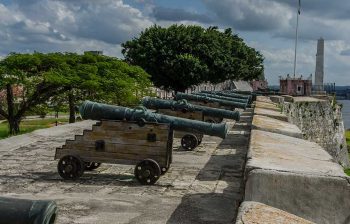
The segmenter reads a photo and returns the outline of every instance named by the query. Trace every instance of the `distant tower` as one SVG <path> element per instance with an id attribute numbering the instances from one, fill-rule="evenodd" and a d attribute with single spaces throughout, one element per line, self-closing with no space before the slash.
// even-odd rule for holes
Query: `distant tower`
<path id="1" fill-rule="evenodd" d="M 323 91 L 323 87 L 324 71 L 324 40 L 325 39 L 321 38 L 318 40 L 317 47 L 316 60 L 315 79 L 315 83 L 317 90 L 322 91 Z"/>

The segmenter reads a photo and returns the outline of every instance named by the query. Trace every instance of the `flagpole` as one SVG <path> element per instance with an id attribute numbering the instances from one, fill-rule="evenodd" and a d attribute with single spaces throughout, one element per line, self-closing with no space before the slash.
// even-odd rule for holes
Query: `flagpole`
<path id="1" fill-rule="evenodd" d="M 294 54 L 295 52 L 294 59 L 294 77 L 295 79 L 296 71 L 296 65 L 297 55 L 297 51 L 298 35 L 298 26 L 299 22 L 300 6 L 300 0 L 299 0 L 297 14 L 297 22 L 296 26 L 295 41 L 295 50 Z"/>

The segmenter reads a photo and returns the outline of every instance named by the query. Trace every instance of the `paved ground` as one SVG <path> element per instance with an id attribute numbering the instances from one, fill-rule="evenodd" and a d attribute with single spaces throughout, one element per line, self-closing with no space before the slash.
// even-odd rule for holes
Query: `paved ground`
<path id="1" fill-rule="evenodd" d="M 67 125 L 39 131 L 25 136 L 17 136 L 0 143 L 0 195 L 37 199 L 55 199 L 60 209 L 57 223 L 100 223 L 198 223 L 234 223 L 239 204 L 242 200 L 244 190 L 243 181 L 243 172 L 250 134 L 251 112 L 244 112 L 241 121 L 233 126 L 227 138 L 223 140 L 215 137 L 205 136 L 202 145 L 192 152 L 181 150 L 179 139 L 174 142 L 174 156 L 172 165 L 168 172 L 158 180 L 155 186 L 141 186 L 133 177 L 133 166 L 104 164 L 94 172 L 86 173 L 79 181 L 63 181 L 58 174 L 56 168 L 58 162 L 53 160 L 55 147 L 61 146 L 67 138 L 73 138 L 75 133 L 81 133 L 83 128 L 92 126 L 88 120 L 72 126 Z M 31 144 L 23 146 L 24 139 L 28 139 Z"/>

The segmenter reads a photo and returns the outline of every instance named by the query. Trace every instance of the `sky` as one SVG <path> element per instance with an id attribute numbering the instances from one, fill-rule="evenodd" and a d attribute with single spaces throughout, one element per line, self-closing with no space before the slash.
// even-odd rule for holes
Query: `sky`
<path id="1" fill-rule="evenodd" d="M 106 55 L 122 57 L 120 44 L 139 35 L 141 31 L 154 24 L 168 26 L 175 23 L 180 24 L 196 24 L 204 27 L 217 26 L 221 29 L 230 28 L 245 40 L 249 46 L 256 48 L 264 55 L 265 76 L 271 85 L 278 84 L 280 75 L 293 74 L 294 46 L 298 0 L 0 0 L 0 58 L 11 52 L 31 53 L 35 51 L 44 52 L 53 52 L 62 51 L 83 53 L 88 50 L 102 50 Z M 315 60 L 317 41 L 321 37 L 325 39 L 325 82 L 334 82 L 338 85 L 350 85 L 350 0 L 301 0 L 301 13 L 299 17 L 299 37 L 297 59 L 297 74 L 307 77 L 315 73 Z"/>

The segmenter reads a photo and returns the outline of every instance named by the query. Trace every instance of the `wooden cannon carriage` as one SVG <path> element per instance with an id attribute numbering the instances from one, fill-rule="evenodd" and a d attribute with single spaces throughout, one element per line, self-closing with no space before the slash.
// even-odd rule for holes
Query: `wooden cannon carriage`
<path id="1" fill-rule="evenodd" d="M 209 124 L 204 122 L 174 117 L 150 112 L 145 107 L 139 107 L 132 109 L 124 107 L 98 103 L 89 101 L 85 101 L 80 107 L 80 113 L 84 119 L 100 120 L 101 121 L 92 126 L 92 130 L 84 130 L 83 135 L 76 135 L 74 140 L 67 140 L 65 145 L 56 149 L 55 159 L 59 159 L 58 166 L 58 171 L 61 177 L 65 179 L 76 179 L 83 175 L 85 170 L 91 170 L 96 168 L 102 163 L 136 164 L 134 172 L 136 179 L 142 184 L 154 184 L 159 178 L 163 174 L 169 169 L 172 159 L 173 130 L 182 131 L 197 132 L 220 137 L 225 138 L 229 127 L 225 124 Z"/>
<path id="2" fill-rule="evenodd" d="M 96 168 L 102 163 L 130 164 L 135 165 L 134 173 L 137 180 L 142 184 L 154 184 L 160 176 L 168 170 L 172 160 L 173 131 L 168 124 L 145 122 L 122 121 L 102 120 L 93 125 L 91 130 L 84 130 L 83 135 L 76 135 L 74 140 L 66 140 L 66 143 L 61 147 L 56 149 L 55 159 L 59 159 L 58 166 L 58 172 L 63 179 L 76 179 L 82 176 L 85 170 L 91 170 Z"/>
<path id="3" fill-rule="evenodd" d="M 192 150 L 196 148 L 197 146 L 201 144 L 203 137 L 203 133 L 197 132 L 178 131 L 174 131 L 174 137 L 179 138 L 181 138 L 181 145 L 184 149 L 188 150 Z M 184 118 L 188 119 L 195 120 L 203 121 L 204 117 L 202 111 L 190 111 L 182 110 L 162 109 L 158 109 L 157 112 L 163 114 L 171 116 Z"/>

